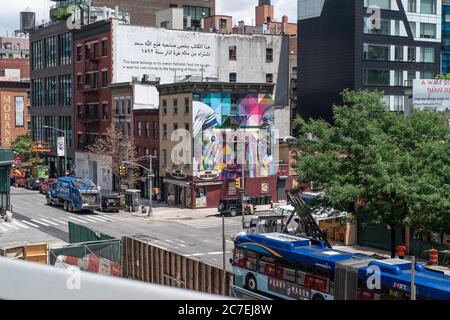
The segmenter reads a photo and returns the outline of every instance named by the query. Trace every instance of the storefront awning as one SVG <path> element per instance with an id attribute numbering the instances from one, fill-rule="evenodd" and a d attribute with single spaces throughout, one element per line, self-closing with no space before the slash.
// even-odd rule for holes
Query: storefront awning
<path id="1" fill-rule="evenodd" d="M 190 186 L 190 182 L 175 180 L 176 179 L 171 179 L 163 178 L 163 182 L 165 183 L 169 183 L 174 185 L 184 187 L 188 187 Z"/>
<path id="2" fill-rule="evenodd" d="M 223 181 L 206 181 L 204 182 L 196 182 L 195 185 L 198 186 L 207 186 L 218 185 L 222 185 L 223 183 Z"/>

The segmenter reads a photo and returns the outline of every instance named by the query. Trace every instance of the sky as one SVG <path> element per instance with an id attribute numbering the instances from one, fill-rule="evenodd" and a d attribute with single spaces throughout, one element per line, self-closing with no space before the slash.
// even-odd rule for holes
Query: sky
<path id="1" fill-rule="evenodd" d="M 7 31 L 10 33 L 19 28 L 20 21 L 19 12 L 29 7 L 32 11 L 36 12 L 36 23 L 39 24 L 44 20 L 48 20 L 49 16 L 48 12 L 50 7 L 54 3 L 49 0 L 0 0 L 0 35 L 6 35 Z M 237 24 L 239 20 L 244 20 L 247 24 L 251 24 L 254 18 L 254 8 L 257 4 L 259 0 L 216 0 L 216 14 L 232 15 L 234 19 L 232 23 Z M 296 6 L 297 0 L 271 0 L 275 8 L 275 18 L 280 22 L 283 15 L 288 15 L 290 22 L 296 22 L 297 13 Z"/>

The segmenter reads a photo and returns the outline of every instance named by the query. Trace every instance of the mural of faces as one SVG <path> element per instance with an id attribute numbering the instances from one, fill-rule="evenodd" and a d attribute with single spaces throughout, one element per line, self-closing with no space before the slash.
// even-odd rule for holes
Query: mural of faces
<path id="1" fill-rule="evenodd" d="M 271 127 L 274 123 L 273 99 L 271 95 L 255 94 L 213 93 L 194 94 L 193 109 L 193 123 L 194 145 L 194 174 L 198 176 L 207 171 L 213 171 L 223 178 L 222 172 L 231 167 L 238 168 L 244 162 L 248 177 L 267 177 L 275 174 L 275 162 L 271 153 L 272 139 L 272 132 Z M 246 144 L 241 141 L 244 137 L 235 132 L 239 130 L 245 133 Z"/>

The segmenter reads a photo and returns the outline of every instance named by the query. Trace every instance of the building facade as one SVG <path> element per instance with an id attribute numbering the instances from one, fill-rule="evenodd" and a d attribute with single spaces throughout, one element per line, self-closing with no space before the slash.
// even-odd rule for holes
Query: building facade
<path id="1" fill-rule="evenodd" d="M 169 1 L 161 0 L 91 0 L 93 6 L 100 7 L 105 6 L 113 8 L 113 7 L 118 6 L 126 11 L 130 14 L 130 20 L 132 25 L 151 26 L 157 26 L 156 21 L 156 12 L 172 7 L 183 8 L 184 23 L 184 27 L 187 28 L 199 29 L 201 25 L 201 19 L 215 14 L 215 0 L 173 0 Z"/>
<path id="2" fill-rule="evenodd" d="M 30 129 L 29 112 L 30 105 L 29 96 L 29 82 L 9 81 L 0 81 L 0 144 L 1 148 L 10 148 L 12 141 L 19 136 L 28 134 Z"/>
<path id="3" fill-rule="evenodd" d="M 450 73 L 450 0 L 442 0 L 442 33 L 441 31 L 442 38 L 441 69 L 441 73 L 446 75 Z"/>
<path id="4" fill-rule="evenodd" d="M 244 177 L 246 196 L 267 198 L 274 202 L 285 200 L 287 190 L 293 187 L 294 182 L 289 167 L 289 160 L 279 161 L 279 144 L 278 136 L 275 132 L 276 122 L 276 113 L 273 103 L 273 84 L 263 84 L 206 82 L 189 82 L 159 85 L 160 101 L 159 115 L 160 121 L 160 174 L 163 178 L 163 198 L 169 205 L 190 208 L 210 208 L 217 207 L 221 198 L 241 197 L 236 187 L 236 179 Z M 289 152 L 283 152 L 284 157 L 289 158 Z"/>
<path id="5" fill-rule="evenodd" d="M 440 71 L 441 29 L 441 0 L 298 0 L 298 28 L 301 35 L 298 39 L 298 75 L 299 79 L 297 112 L 304 118 L 322 118 L 332 121 L 332 105 L 342 103 L 340 94 L 344 88 L 355 90 L 364 89 L 384 91 L 384 101 L 392 111 L 403 111 L 409 107 L 408 93 L 412 88 L 412 79 L 433 79 Z"/>
<path id="6" fill-rule="evenodd" d="M 30 32 L 31 56 L 30 68 L 31 88 L 31 116 L 33 141 L 43 141 L 51 144 L 51 152 L 46 155 L 45 160 L 49 166 L 50 176 L 63 175 L 65 170 L 70 170 L 74 162 L 73 123 L 73 90 L 72 86 L 73 68 L 72 60 L 73 32 L 67 28 L 65 21 L 53 23 L 44 27 L 37 27 Z M 57 157 L 57 137 L 63 135 L 57 130 L 45 127 L 51 127 L 64 131 L 66 135 L 67 157 L 67 164 L 64 163 L 64 157 Z"/>

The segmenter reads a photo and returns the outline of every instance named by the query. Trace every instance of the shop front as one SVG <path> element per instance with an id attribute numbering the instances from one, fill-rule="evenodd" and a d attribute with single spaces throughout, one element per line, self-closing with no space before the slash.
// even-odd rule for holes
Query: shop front
<path id="1" fill-rule="evenodd" d="M 187 181 L 177 180 L 176 179 L 164 178 L 163 182 L 165 185 L 165 192 L 166 200 L 169 206 L 172 206 L 184 208 L 192 208 L 192 192 L 191 183 Z"/>
<path id="2" fill-rule="evenodd" d="M 193 204 L 193 208 L 214 208 L 218 207 L 221 196 L 221 192 L 223 181 L 210 181 L 206 182 L 194 182 L 194 198 L 195 200 Z"/>

